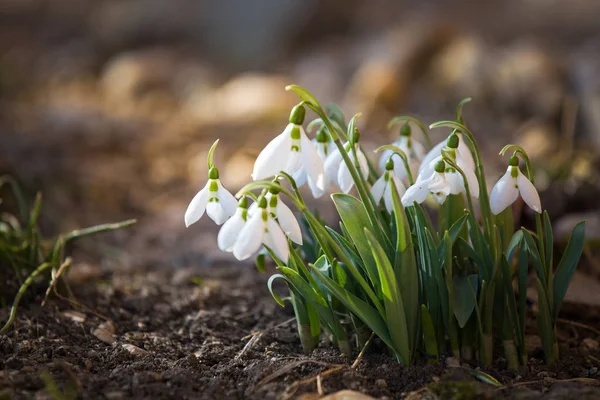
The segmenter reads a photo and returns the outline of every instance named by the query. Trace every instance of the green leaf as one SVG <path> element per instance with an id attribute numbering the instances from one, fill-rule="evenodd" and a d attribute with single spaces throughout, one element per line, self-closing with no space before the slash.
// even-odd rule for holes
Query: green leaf
<path id="1" fill-rule="evenodd" d="M 531 233 L 527 229 L 523 228 L 521 230 L 523 233 L 523 246 L 526 250 L 528 254 L 536 272 L 536 276 L 540 279 L 544 287 L 547 287 L 547 278 L 546 274 L 545 269 L 542 263 L 536 242 Z"/>
<path id="2" fill-rule="evenodd" d="M 476 294 L 477 293 L 479 280 L 478 279 L 478 275 L 473 274 L 468 276 L 453 276 L 453 296 L 454 314 L 456 317 L 460 328 L 464 328 L 467 322 L 474 310 L 476 305 L 475 300 L 471 293 L 470 288 L 471 286 Z"/>
<path id="3" fill-rule="evenodd" d="M 561 306 L 572 278 L 581 256 L 585 242 L 585 236 L 586 220 L 577 224 L 573 230 L 563 255 L 556 270 L 554 277 L 554 296 L 553 315 L 556 319 Z"/>
<path id="4" fill-rule="evenodd" d="M 394 350 L 393 342 L 391 340 L 387 326 L 381 315 L 375 309 L 365 302 L 340 286 L 334 281 L 325 275 L 316 267 L 312 266 L 315 277 L 327 287 L 331 293 L 353 313 L 359 318 L 387 345 Z"/>
<path id="5" fill-rule="evenodd" d="M 520 353 L 523 354 L 524 348 L 524 327 L 520 323 L 519 316 L 517 310 L 517 304 L 514 293 L 509 265 L 505 257 L 501 257 L 501 261 L 503 284 L 505 295 L 505 302 L 503 302 L 506 306 L 512 327 L 511 331 L 515 332 Z M 507 324 L 506 319 L 502 323 Z"/>
<path id="6" fill-rule="evenodd" d="M 292 91 L 297 94 L 300 98 L 302 100 L 314 106 L 319 109 L 323 109 L 322 108 L 318 101 L 309 91 L 302 87 L 297 85 L 289 85 L 284 89 L 287 91 Z"/>
<path id="7" fill-rule="evenodd" d="M 362 260 L 365 271 L 373 287 L 379 288 L 380 284 L 376 265 L 364 231 L 365 228 L 372 232 L 374 229 L 369 218 L 362 202 L 355 197 L 345 194 L 338 193 L 331 195 L 339 215 L 359 254 Z"/>
<path id="8" fill-rule="evenodd" d="M 536 284 L 538 295 L 538 301 L 539 311 L 537 317 L 538 329 L 538 333 L 540 337 L 546 358 L 546 362 L 553 359 L 554 331 L 554 326 L 551 320 L 551 315 L 548 300 L 545 289 L 542 282 L 539 278 L 536 278 Z"/>
<path id="9" fill-rule="evenodd" d="M 543 223 L 544 227 L 543 229 L 544 233 L 544 237 L 545 259 L 546 264 L 549 270 L 551 270 L 553 265 L 553 245 L 554 247 L 553 238 L 553 233 L 551 224 L 548 212 L 544 209 L 543 216 Z"/>
<path id="10" fill-rule="evenodd" d="M 436 362 L 439 358 L 439 353 L 435 331 L 432 319 L 428 309 L 425 305 L 421 305 L 421 320 L 425 350 L 428 355 Z"/>
<path id="11" fill-rule="evenodd" d="M 384 301 L 384 305 L 386 313 L 386 321 L 394 347 L 406 366 L 410 363 L 412 353 L 409 342 L 408 328 L 402 296 L 401 296 L 392 266 L 385 252 L 372 233 L 365 229 L 365 233 L 377 265 Z M 411 323 L 417 323 L 414 319 Z"/>
<path id="12" fill-rule="evenodd" d="M 274 281 L 277 279 L 283 279 L 287 281 L 286 277 L 284 275 L 280 274 L 273 274 L 269 279 L 267 283 L 267 284 L 269 291 L 274 299 L 281 307 L 285 307 L 285 305 L 283 301 L 274 291 L 272 286 Z"/>
<path id="13" fill-rule="evenodd" d="M 529 262 L 527 251 L 523 250 L 520 250 L 518 256 L 518 262 L 517 266 L 518 270 L 518 282 L 519 298 L 518 303 L 519 321 L 521 328 L 525 329 L 526 312 L 527 290 L 527 282 Z"/>
<path id="14" fill-rule="evenodd" d="M 523 239 L 523 232 L 520 230 L 514 233 L 507 247 L 506 256 L 507 260 L 510 264 L 513 258 L 517 248 L 521 243 Z"/>

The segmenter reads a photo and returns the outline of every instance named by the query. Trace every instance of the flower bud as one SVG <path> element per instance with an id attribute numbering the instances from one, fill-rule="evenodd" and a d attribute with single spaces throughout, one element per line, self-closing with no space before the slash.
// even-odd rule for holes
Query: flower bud
<path id="1" fill-rule="evenodd" d="M 304 121 L 306 112 L 302 102 L 293 108 L 290 114 L 289 121 L 291 123 L 297 125 L 302 125 Z"/>

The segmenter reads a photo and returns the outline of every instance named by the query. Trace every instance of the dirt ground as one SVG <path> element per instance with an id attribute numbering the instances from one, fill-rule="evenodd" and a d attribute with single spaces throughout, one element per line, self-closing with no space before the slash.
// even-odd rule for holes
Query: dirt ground
<path id="1" fill-rule="evenodd" d="M 40 288 L 29 304 L 21 308 L 17 321 L 8 334 L 0 336 L 0 399 L 49 398 L 43 374 L 48 372 L 60 390 L 74 389 L 79 398 L 90 399 L 152 398 L 161 399 L 268 399 L 299 398 L 317 393 L 316 375 L 321 374 L 321 393 L 328 394 L 344 389 L 355 390 L 379 398 L 400 399 L 415 391 L 412 398 L 432 398 L 434 392 L 440 398 L 515 398 L 524 399 L 599 398 L 600 388 L 594 386 L 600 376 L 600 349 L 591 337 L 597 337 L 600 326 L 598 310 L 589 313 L 590 320 L 583 319 L 579 311 L 577 322 L 586 324 L 589 328 L 560 324 L 561 360 L 556 365 L 546 366 L 541 361 L 542 353 L 534 336 L 528 336 L 532 343 L 530 364 L 516 371 L 508 371 L 500 354 L 494 366 L 483 369 L 506 386 L 499 388 L 476 380 L 464 369 L 449 366 L 456 363 L 446 359 L 432 365 L 422 361 L 408 368 L 401 367 L 385 352 L 385 347 L 376 341 L 371 344 L 354 369 L 352 360 L 342 358 L 335 347 L 325 340 L 310 356 L 302 353 L 291 308 L 282 309 L 271 298 L 266 288 L 266 276 L 259 273 L 250 265 L 220 263 L 208 268 L 199 266 L 178 271 L 150 270 L 103 276 L 100 284 L 75 287 L 78 305 L 63 299 L 54 299 L 42 309 L 39 305 L 45 290 Z M 7 307 L 0 310 L 0 319 L 7 319 Z"/>

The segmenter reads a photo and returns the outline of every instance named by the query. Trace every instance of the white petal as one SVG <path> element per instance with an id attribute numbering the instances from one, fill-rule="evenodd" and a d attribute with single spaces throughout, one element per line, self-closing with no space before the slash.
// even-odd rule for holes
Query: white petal
<path id="1" fill-rule="evenodd" d="M 267 222 L 267 228 L 268 232 L 265 233 L 263 238 L 265 246 L 268 246 L 283 263 L 287 264 L 289 257 L 289 249 L 287 240 L 279 225 L 270 217 Z"/>
<path id="2" fill-rule="evenodd" d="M 461 174 L 457 172 L 447 172 L 443 175 L 445 175 L 446 181 L 448 185 L 450 194 L 457 194 L 461 193 L 465 191 L 463 179 Z"/>
<path id="3" fill-rule="evenodd" d="M 263 220 L 263 212 L 261 210 L 254 213 L 249 219 L 240 232 L 238 238 L 233 247 L 233 255 L 239 260 L 244 260 L 250 257 L 259 250 L 260 246 L 261 246 L 264 232 L 266 226 Z"/>
<path id="4" fill-rule="evenodd" d="M 367 180 L 370 172 L 367 158 L 361 150 L 357 148 L 356 152 L 358 161 L 359 167 L 365 180 Z"/>
<path id="5" fill-rule="evenodd" d="M 441 194 L 446 196 L 451 193 L 451 189 L 445 174 L 435 172 L 432 177 L 429 183 L 429 191 L 433 194 Z"/>
<path id="6" fill-rule="evenodd" d="M 213 201 L 209 201 L 206 207 L 206 212 L 209 217 L 218 225 L 223 224 L 229 217 L 225 211 L 225 210 L 220 202 Z"/>
<path id="7" fill-rule="evenodd" d="M 302 128 L 300 128 L 301 132 L 300 141 L 301 139 L 302 164 L 307 174 L 318 188 L 324 189 L 325 185 L 325 175 L 322 161 L 313 144 L 307 137 Z"/>
<path id="8" fill-rule="evenodd" d="M 217 241 L 219 249 L 223 251 L 230 252 L 232 251 L 235 243 L 240 233 L 246 222 L 242 217 L 242 212 L 246 210 L 241 208 L 237 208 L 235 215 L 229 219 L 224 223 L 219 232 L 217 237 Z"/>
<path id="9" fill-rule="evenodd" d="M 353 186 L 354 186 L 354 182 L 352 178 L 351 174 L 345 163 L 341 163 L 339 167 L 337 179 L 338 185 L 343 193 L 349 193 Z"/>
<path id="10" fill-rule="evenodd" d="M 404 194 L 401 199 L 404 207 L 412 206 L 413 202 L 422 203 L 426 199 L 429 192 L 429 184 L 432 179 L 428 179 L 424 180 L 419 180 L 414 184 L 408 188 Z"/>
<path id="11" fill-rule="evenodd" d="M 383 196 L 387 182 L 385 180 L 385 172 L 374 184 L 371 189 L 371 193 L 374 199 L 376 204 L 379 204 Z"/>
<path id="12" fill-rule="evenodd" d="M 311 179 L 308 179 L 308 184 L 314 198 L 316 199 L 322 197 L 325 193 L 328 188 L 329 184 L 329 180 L 327 178 L 325 181 L 325 186 L 322 190 L 316 186 Z"/>
<path id="13" fill-rule="evenodd" d="M 192 224 L 198 221 L 204 213 L 206 208 L 208 198 L 210 179 L 203 189 L 198 192 L 194 197 L 190 203 L 186 211 L 184 218 L 185 224 L 187 228 Z"/>
<path id="14" fill-rule="evenodd" d="M 307 181 L 307 176 L 306 171 L 304 167 L 298 169 L 292 176 L 297 186 L 298 187 L 302 187 Z"/>
<path id="15" fill-rule="evenodd" d="M 261 180 L 275 175 L 284 170 L 289 160 L 291 139 L 290 132 L 293 127 L 293 124 L 289 124 L 284 131 L 270 142 L 267 145 L 260 153 L 255 162 L 252 175 L 253 180 Z"/>
<path id="16" fill-rule="evenodd" d="M 440 157 L 442 148 L 446 145 L 446 140 L 444 140 L 431 149 L 424 158 L 419 169 L 419 175 L 421 175 L 423 179 L 427 179 L 433 174 L 434 170 L 432 163 L 433 160 Z"/>
<path id="17" fill-rule="evenodd" d="M 413 139 L 412 142 L 412 147 L 415 157 L 417 161 L 421 161 L 425 157 L 426 151 L 425 147 L 418 141 L 417 141 Z"/>
<path id="18" fill-rule="evenodd" d="M 474 171 L 472 170 L 466 169 L 468 170 L 463 170 L 467 179 L 467 183 L 469 184 L 469 188 L 471 196 L 477 198 L 479 197 L 480 189 L 478 180 Z"/>
<path id="19" fill-rule="evenodd" d="M 384 150 L 381 154 L 378 167 L 379 167 L 379 169 L 382 173 L 386 171 L 386 164 L 389 159 L 395 153 L 391 150 Z M 394 157 L 394 162 L 396 162 L 395 158 Z M 397 154 L 396 157 L 398 157 Z"/>
<path id="20" fill-rule="evenodd" d="M 536 189 L 529 179 L 519 170 L 517 179 L 518 189 L 521 195 L 526 204 L 533 210 L 538 213 L 542 213 L 541 203 L 539 195 Z"/>
<path id="21" fill-rule="evenodd" d="M 432 196 L 437 203 L 441 205 L 442 204 L 444 203 L 447 198 L 448 195 L 442 192 L 432 192 Z"/>
<path id="22" fill-rule="evenodd" d="M 403 161 L 399 155 L 395 154 L 391 157 L 394 163 L 394 175 L 403 181 L 408 179 L 408 175 Z M 415 174 L 417 173 L 413 174 L 413 178 L 417 175 Z M 418 163 L 416 167 L 418 168 Z"/>
<path id="23" fill-rule="evenodd" d="M 333 182 L 337 182 L 338 171 L 342 160 L 342 156 L 337 147 L 327 158 L 324 165 L 325 174 L 328 180 Z"/>
<path id="24" fill-rule="evenodd" d="M 279 222 L 280 227 L 289 238 L 294 242 L 302 246 L 302 234 L 301 229 L 298 222 L 290 208 L 279 199 L 277 206 L 277 218 Z"/>
<path id="25" fill-rule="evenodd" d="M 219 185 L 218 194 L 220 203 L 224 211 L 228 218 L 232 216 L 236 211 L 238 203 L 237 199 L 226 189 L 222 185 L 219 180 L 218 185 Z"/>
<path id="26" fill-rule="evenodd" d="M 472 154 L 461 133 L 458 133 L 459 141 L 459 145 L 456 152 L 457 158 L 457 163 L 462 169 L 475 170 L 475 163 Z"/>
<path id="27" fill-rule="evenodd" d="M 511 175 L 511 167 L 509 166 L 506 172 L 498 181 L 493 188 L 490 195 L 490 204 L 491 210 L 494 215 L 497 215 L 509 206 L 518 198 L 519 190 L 515 187 L 517 184 L 516 180 Z"/>

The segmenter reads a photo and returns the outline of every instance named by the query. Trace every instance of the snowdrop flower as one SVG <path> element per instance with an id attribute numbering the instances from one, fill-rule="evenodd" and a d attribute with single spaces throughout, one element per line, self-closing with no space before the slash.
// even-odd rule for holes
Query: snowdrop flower
<path id="1" fill-rule="evenodd" d="M 316 183 L 309 177 L 304 166 L 302 166 L 293 176 L 294 179 L 298 187 L 300 187 L 307 183 L 312 193 L 314 198 L 320 198 L 327 190 L 331 181 L 325 175 L 324 183 L 324 187 L 322 188 L 317 187 Z M 311 140 L 322 163 L 324 163 L 328 155 L 335 149 L 335 145 L 332 139 L 326 132 L 324 128 L 321 128 L 318 132 L 315 139 Z"/>
<path id="2" fill-rule="evenodd" d="M 283 263 L 287 263 L 289 259 L 289 249 L 287 240 L 281 228 L 267 210 L 267 202 L 266 198 L 260 198 L 257 210 L 251 214 L 248 220 L 239 233 L 239 235 L 233 247 L 233 254 L 239 260 L 243 260 L 247 259 L 257 252 L 263 244 L 271 249 L 274 253 Z"/>
<path id="3" fill-rule="evenodd" d="M 255 162 L 252 175 L 253 180 L 265 179 L 275 175 L 283 171 L 293 176 L 302 166 L 309 178 L 313 181 L 315 186 L 322 190 L 325 184 L 325 180 L 322 162 L 313 143 L 307 137 L 302 126 L 305 115 L 305 108 L 301 105 L 296 105 L 290 114 L 289 123 L 283 132 L 272 140 L 262 151 Z"/>
<path id="4" fill-rule="evenodd" d="M 377 205 L 383 197 L 385 207 L 390 214 L 393 210 L 393 195 L 391 181 L 393 181 L 400 199 L 404 195 L 406 188 L 402 182 L 395 174 L 394 162 L 391 157 L 386 164 L 386 171 L 374 184 L 371 189 L 371 193 Z"/>
<path id="5" fill-rule="evenodd" d="M 439 204 L 443 204 L 450 193 L 451 195 L 451 182 L 448 181 L 446 172 L 446 166 L 444 160 L 440 160 L 436 162 L 432 176 L 428 178 L 419 180 L 413 185 L 407 189 L 401 200 L 404 207 L 413 205 L 413 202 L 422 203 L 427 197 L 430 192 L 434 198 Z"/>
<path id="6" fill-rule="evenodd" d="M 343 159 L 339 149 L 335 149 L 327 158 L 325 162 L 325 175 L 332 181 L 337 182 L 337 184 L 344 193 L 348 193 L 354 185 L 354 182 L 347 166 Z M 367 179 L 369 175 L 368 163 L 365 155 L 360 149 L 358 143 L 355 144 L 357 162 L 358 160 L 359 169 L 360 169 L 365 179 Z M 344 149 L 348 154 L 351 161 L 355 164 L 354 152 L 350 151 L 350 144 L 348 142 L 344 144 Z"/>
<path id="7" fill-rule="evenodd" d="M 412 140 L 411 133 L 411 128 L 409 124 L 404 124 L 401 129 L 399 138 L 395 141 L 392 144 L 400 148 L 406 155 L 409 166 L 413 177 L 417 176 L 420 164 L 425 156 L 425 148 L 420 142 Z M 394 172 L 396 177 L 405 182 L 408 180 L 408 174 L 405 166 L 400 156 L 391 150 L 384 150 L 380 159 L 379 168 L 382 172 L 386 170 L 386 164 L 391 156 L 394 163 Z"/>
<path id="8" fill-rule="evenodd" d="M 277 220 L 282 231 L 294 242 L 300 245 L 303 243 L 301 229 L 298 222 L 290 208 L 280 199 L 279 191 L 271 189 L 265 196 L 265 200 L 267 201 L 268 211 L 271 217 Z M 255 203 L 250 206 L 249 211 L 251 216 L 259 209 L 258 204 Z"/>
<path id="9" fill-rule="evenodd" d="M 464 173 L 468 183 L 471 196 L 479 198 L 479 183 L 475 174 L 474 163 L 468 149 L 466 150 L 470 157 L 463 157 L 464 151 L 461 153 L 460 148 L 461 138 L 460 134 L 452 133 L 448 138 L 444 147 L 440 148 L 439 155 L 431 160 L 428 166 L 424 166 L 425 160 L 421 166 L 421 171 L 416 181 L 424 181 L 433 174 L 435 165 L 443 158 L 441 154 L 444 150 L 449 157 L 453 158 L 457 165 Z M 445 172 L 445 176 L 450 185 L 451 190 L 450 194 L 459 194 L 466 191 L 462 175 L 451 166 L 447 166 Z M 430 157 L 431 151 L 426 158 Z"/>
<path id="10" fill-rule="evenodd" d="M 239 202 L 234 215 L 225 222 L 218 233 L 217 240 L 219 249 L 226 252 L 232 252 L 240 232 L 246 223 L 248 215 L 248 211 L 247 209 L 248 203 L 247 199 L 244 195 Z"/>
<path id="11" fill-rule="evenodd" d="M 196 222 L 201 218 L 205 211 L 212 220 L 218 225 L 222 224 L 235 213 L 237 205 L 237 201 L 233 195 L 223 187 L 219 179 L 219 173 L 217 167 L 213 167 L 209 169 L 208 177 L 208 181 L 203 189 L 199 191 L 189 204 L 184 217 L 186 228 Z"/>
<path id="12" fill-rule="evenodd" d="M 492 213 L 496 215 L 500 213 L 513 203 L 517 199 L 520 194 L 526 204 L 533 210 L 538 213 L 542 213 L 540 197 L 532 182 L 521 172 L 518 166 L 518 158 L 514 156 L 509 161 L 509 165 L 506 172 L 498 181 L 493 188 L 490 195 L 490 204 Z"/>
<path id="13" fill-rule="evenodd" d="M 427 178 L 432 175 L 435 162 L 433 162 L 437 157 L 441 155 L 443 148 L 447 145 L 449 140 L 454 136 L 458 137 L 458 142 L 457 146 L 454 146 L 455 150 L 456 160 L 457 165 L 466 173 L 466 171 L 475 171 L 475 163 L 471 152 L 464 140 L 462 133 L 456 132 L 449 136 L 448 140 L 444 140 L 430 150 L 424 158 L 419 169 L 419 175 L 423 178 Z M 473 193 L 478 193 L 478 189 L 476 192 L 471 186 L 471 191 L 474 197 L 478 197 Z M 454 143 L 456 139 L 452 139 Z"/>

